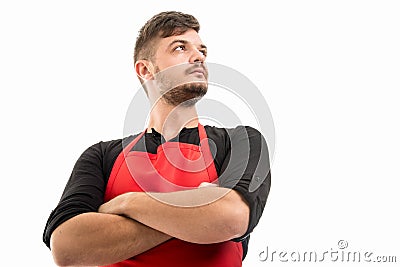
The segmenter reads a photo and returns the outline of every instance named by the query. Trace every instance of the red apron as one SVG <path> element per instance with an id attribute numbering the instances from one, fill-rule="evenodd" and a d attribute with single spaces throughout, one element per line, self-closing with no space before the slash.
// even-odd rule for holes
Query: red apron
<path id="1" fill-rule="evenodd" d="M 217 182 L 218 178 L 213 159 L 209 146 L 206 133 L 203 125 L 198 124 L 198 128 L 201 146 L 176 142 L 166 142 L 159 146 L 155 155 L 145 152 L 131 151 L 132 148 L 145 133 L 146 131 L 142 133 L 126 146 L 116 159 L 109 178 L 104 199 L 106 202 L 119 195 L 128 192 L 169 192 L 197 188 L 201 182 Z M 231 267 L 242 266 L 242 243 L 230 241 L 213 244 L 195 244 L 173 238 L 149 250 L 130 259 L 108 266 L 118 266 L 153 267 L 164 266 L 185 267 L 190 266 L 195 267 L 206 266 Z"/>

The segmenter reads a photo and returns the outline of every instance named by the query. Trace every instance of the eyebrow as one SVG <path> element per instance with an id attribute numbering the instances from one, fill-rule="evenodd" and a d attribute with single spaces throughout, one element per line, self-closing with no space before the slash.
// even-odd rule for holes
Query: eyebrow
<path id="1" fill-rule="evenodd" d="M 167 46 L 169 47 L 173 46 L 176 43 L 181 43 L 186 44 L 190 43 L 186 40 L 181 39 L 177 39 L 173 41 Z M 200 44 L 200 47 L 203 49 L 207 49 L 207 46 L 203 44 Z"/>

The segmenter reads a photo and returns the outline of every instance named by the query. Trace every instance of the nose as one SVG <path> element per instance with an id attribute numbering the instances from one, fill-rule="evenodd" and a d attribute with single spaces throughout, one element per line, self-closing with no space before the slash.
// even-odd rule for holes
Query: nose
<path id="1" fill-rule="evenodd" d="M 204 62 L 206 57 L 205 56 L 201 50 L 200 52 L 197 48 L 193 48 L 190 59 L 189 60 L 190 63 L 202 63 Z"/>

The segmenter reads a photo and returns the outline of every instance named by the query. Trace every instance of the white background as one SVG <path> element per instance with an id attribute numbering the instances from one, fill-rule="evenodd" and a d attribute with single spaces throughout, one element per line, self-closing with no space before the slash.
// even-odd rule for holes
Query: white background
<path id="1" fill-rule="evenodd" d="M 398 1 L 242 1 L 237 4 L 230 1 L 38 1 L 2 1 L 0 5 L 1 165 L 2 173 L 1 214 L 2 266 L 53 266 L 51 255 L 41 239 L 47 217 L 57 203 L 75 162 L 84 149 L 99 141 L 121 138 L 125 113 L 138 85 L 133 69 L 132 54 L 137 32 L 147 19 L 160 11 L 175 10 L 191 13 L 201 22 L 200 35 L 209 48 L 209 61 L 229 66 L 247 76 L 263 93 L 272 112 L 276 129 L 276 148 L 272 168 L 272 188 L 262 219 L 252 235 L 249 252 L 243 266 L 288 266 L 276 258 L 261 262 L 258 258 L 259 253 L 268 247 L 270 251 L 313 251 L 320 252 L 337 250 L 337 242 L 341 239 L 348 241 L 348 251 L 369 251 L 377 255 L 396 255 L 399 263 L 400 220 L 398 215 L 400 146 L 399 106 L 400 74 L 400 5 Z M 327 260 L 320 265 L 342 265 Z"/>

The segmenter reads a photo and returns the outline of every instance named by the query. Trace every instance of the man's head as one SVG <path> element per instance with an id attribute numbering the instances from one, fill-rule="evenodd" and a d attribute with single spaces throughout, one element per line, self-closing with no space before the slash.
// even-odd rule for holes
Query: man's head
<path id="1" fill-rule="evenodd" d="M 136 42 L 134 54 L 135 70 L 146 91 L 146 82 L 156 80 L 160 86 L 160 93 L 163 94 L 163 98 L 168 104 L 177 105 L 188 100 L 193 104 L 207 92 L 207 81 L 208 75 L 204 62 L 206 57 L 207 49 L 201 40 L 198 34 L 200 26 L 196 18 L 191 15 L 173 11 L 159 13 L 152 17 L 140 30 Z"/>

